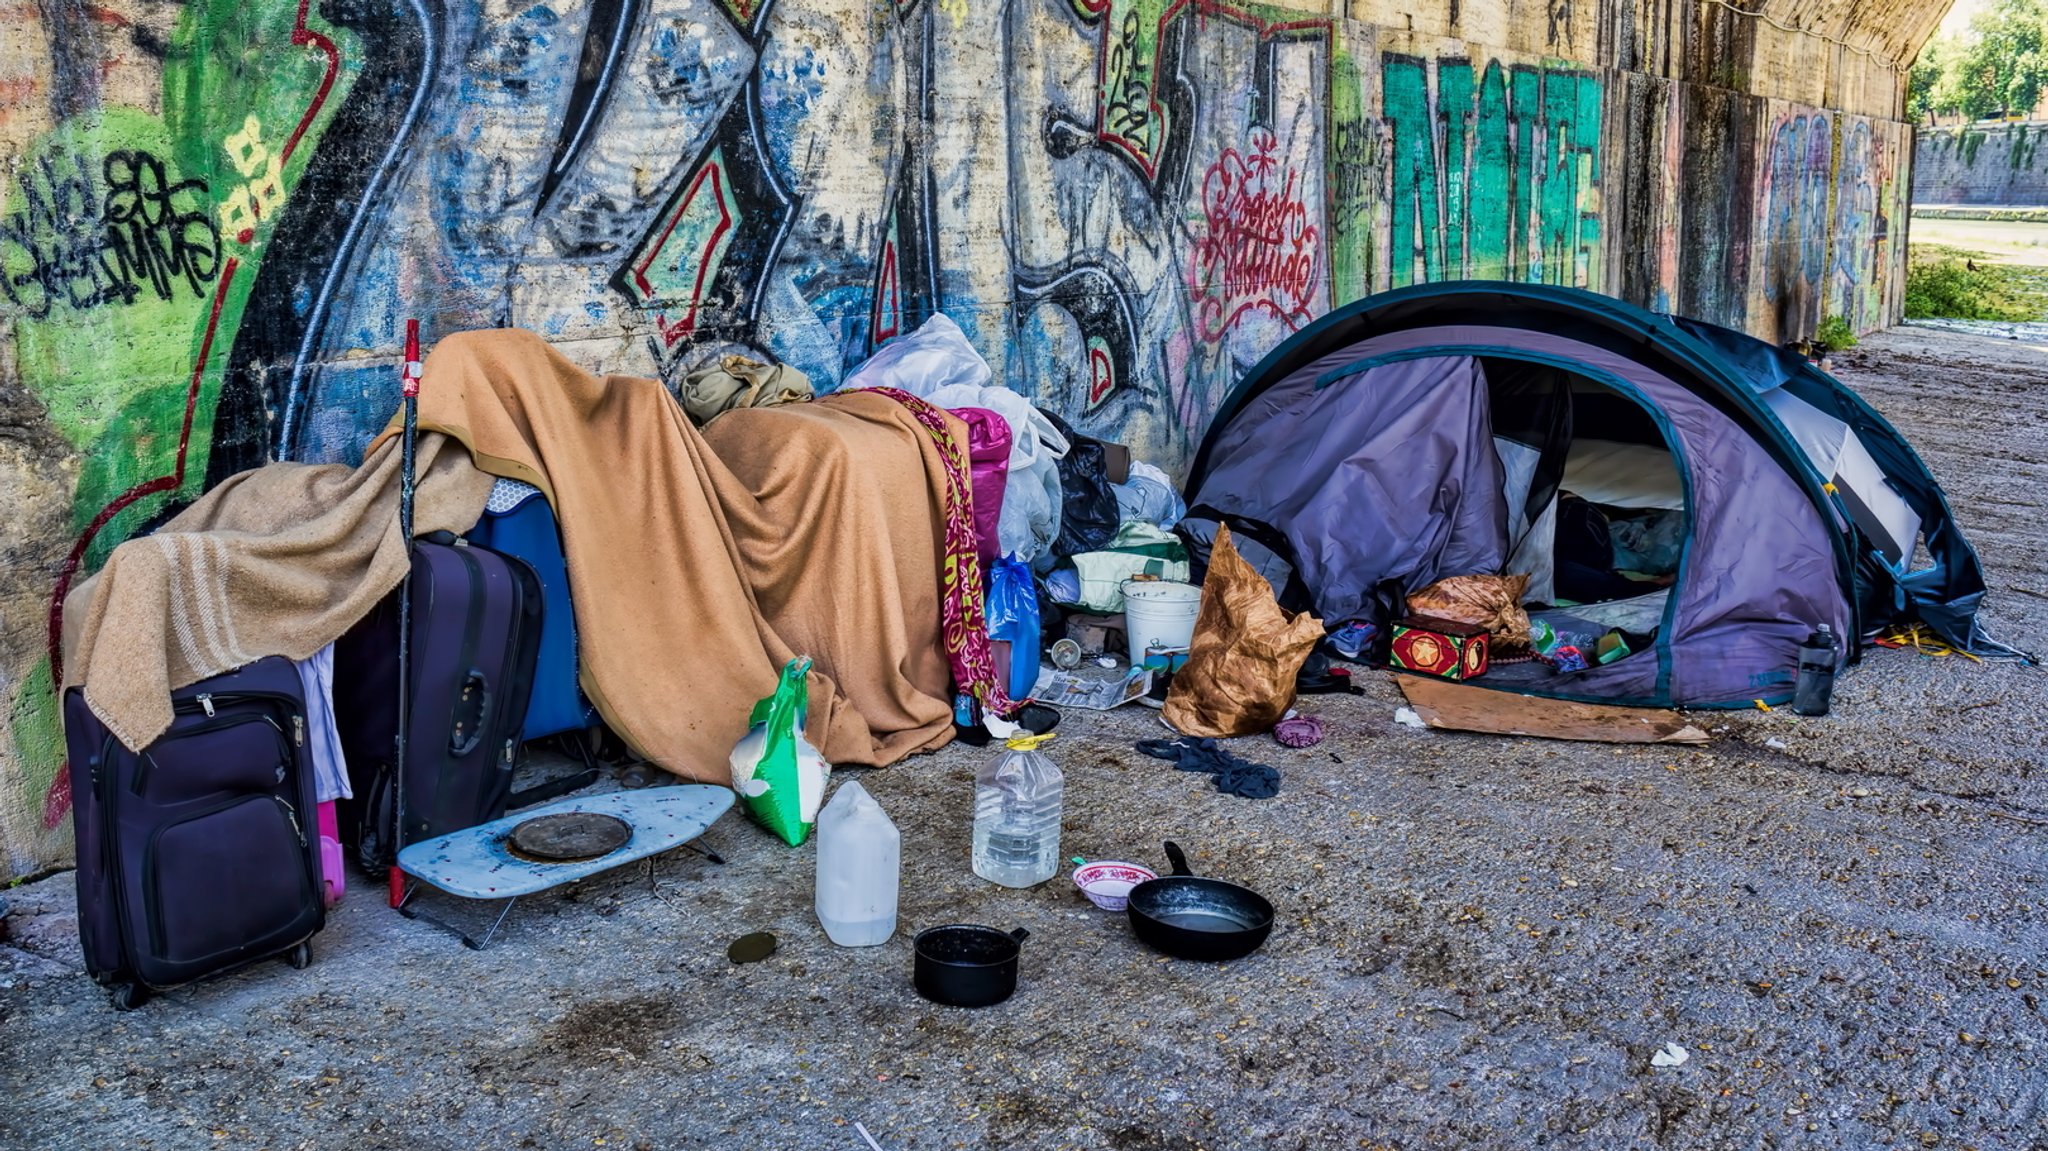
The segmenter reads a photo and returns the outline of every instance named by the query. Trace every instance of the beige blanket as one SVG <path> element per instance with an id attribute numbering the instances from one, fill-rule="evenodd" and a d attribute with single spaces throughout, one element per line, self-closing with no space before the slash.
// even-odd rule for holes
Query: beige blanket
<path id="1" fill-rule="evenodd" d="M 478 467 L 541 487 L 561 522 L 578 629 L 583 687 L 614 729 L 634 748 L 670 772 L 702 780 L 728 780 L 727 758 L 757 700 L 773 691 L 782 665 L 798 653 L 814 656 L 808 736 L 833 763 L 879 765 L 950 740 L 950 675 L 940 638 L 941 460 L 930 439 L 905 408 L 879 395 L 855 394 L 781 407 L 729 411 L 699 433 L 657 380 L 593 376 L 526 331 L 464 333 L 442 340 L 425 363 L 420 426 L 444 431 L 470 447 Z"/>
<path id="2" fill-rule="evenodd" d="M 798 653 L 815 657 L 808 734 L 833 763 L 884 764 L 950 739 L 950 675 L 940 640 L 941 458 L 905 408 L 872 393 L 724 414 L 701 436 L 658 381 L 590 375 L 526 331 L 464 333 L 442 341 L 427 362 L 422 393 L 418 532 L 467 530 L 481 513 L 494 473 L 536 484 L 561 519 L 578 623 L 583 685 L 610 724 L 635 748 L 670 772 L 720 782 L 755 701 L 773 690 L 781 666 Z M 335 639 L 397 585 L 406 567 L 396 520 L 398 443 L 388 430 L 359 469 L 278 464 L 232 477 L 152 536 L 127 542 L 66 603 L 67 683 L 84 684 L 90 705 L 124 743 L 141 748 L 170 724 L 169 691 L 269 654 L 303 659 Z"/>
<path id="3" fill-rule="evenodd" d="M 117 546 L 102 571 L 70 592 L 65 607 L 65 686 L 83 685 L 88 705 L 123 743 L 138 750 L 160 735 L 172 721 L 170 691 L 272 654 L 303 660 L 334 640 L 398 585 L 408 567 L 397 520 L 399 453 L 395 439 L 371 453 L 362 466 L 276 464 L 232 476 L 153 534 Z M 459 444 L 428 434 L 419 444 L 415 531 L 466 531 L 480 516 L 493 479 L 475 468 Z"/>

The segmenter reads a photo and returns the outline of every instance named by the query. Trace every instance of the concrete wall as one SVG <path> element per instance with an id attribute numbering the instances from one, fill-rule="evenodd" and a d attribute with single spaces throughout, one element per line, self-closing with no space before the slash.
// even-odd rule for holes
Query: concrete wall
<path id="1" fill-rule="evenodd" d="M 2048 143 L 2048 123 L 1920 128 L 1915 143 L 1911 202 L 1918 204 L 2034 206 L 2048 205 L 2048 158 L 2039 155 L 2043 143 Z"/>
<path id="2" fill-rule="evenodd" d="M 592 368 L 675 377 L 731 348 L 790 361 L 825 383 L 939 308 L 958 319 L 1009 384 L 1172 467 L 1183 463 L 1241 370 L 1318 313 L 1372 291 L 1432 278 L 1491 277 L 1574 284 L 1784 338 L 1808 333 L 1827 311 L 1868 330 L 1898 316 L 1908 137 L 1897 70 L 1939 10 L 1901 0 L 1766 5 L 1762 20 L 1704 0 L 1458 0 L 1417 13 L 1385 0 L 1306 10 L 1207 0 L 386 0 L 0 0 L 0 488 L 8 511 L 0 591 L 0 849 L 15 872 L 65 856 L 67 800 L 52 695 L 50 606 L 113 546 L 222 476 L 270 459 L 352 460 L 394 406 L 392 354 L 407 316 L 436 334 L 493 324 L 534 327 Z"/>

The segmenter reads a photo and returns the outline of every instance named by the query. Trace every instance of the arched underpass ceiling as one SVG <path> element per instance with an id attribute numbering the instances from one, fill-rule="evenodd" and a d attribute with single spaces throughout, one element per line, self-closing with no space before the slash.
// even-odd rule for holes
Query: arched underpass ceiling
<path id="1" fill-rule="evenodd" d="M 1760 11 L 1777 23 L 1797 28 L 1874 52 L 1901 65 L 1909 65 L 1953 5 L 1953 0 L 1764 0 Z M 1756 9 L 1755 0 L 1730 0 L 1739 7 Z"/>
<path id="2" fill-rule="evenodd" d="M 1328 0 L 1328 10 L 1383 29 L 1382 35 L 1451 38 L 1861 114 L 1897 118 L 1902 111 L 1906 70 L 1954 0 L 1444 0 L 1420 5 L 1411 0 Z M 1320 0 L 1299 0 L 1298 7 L 1321 10 Z"/>

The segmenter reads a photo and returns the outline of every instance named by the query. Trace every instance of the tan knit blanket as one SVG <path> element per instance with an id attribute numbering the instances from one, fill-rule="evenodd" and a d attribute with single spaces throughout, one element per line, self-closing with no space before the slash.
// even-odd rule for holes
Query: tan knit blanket
<path id="1" fill-rule="evenodd" d="M 399 584 L 408 567 L 397 518 L 400 455 L 395 439 L 372 452 L 362 466 L 276 464 L 231 476 L 149 537 L 128 540 L 115 549 L 101 571 L 67 595 L 64 632 L 66 686 L 82 685 L 92 710 L 125 745 L 140 750 L 168 728 L 172 719 L 171 691 L 271 654 L 304 660 L 337 638 Z M 494 479 L 475 468 L 459 444 L 427 434 L 419 444 L 415 531 L 466 531 L 478 519 Z"/>
<path id="2" fill-rule="evenodd" d="M 468 444 L 478 467 L 540 487 L 556 511 L 564 537 L 585 691 L 614 729 L 636 750 L 667 770 L 690 778 L 726 782 L 728 753 L 745 732 L 752 704 L 774 690 L 782 666 L 798 653 L 813 656 L 809 739 L 835 764 L 881 765 L 951 739 L 950 674 L 940 639 L 941 459 L 930 438 L 903 407 L 884 397 L 851 393 L 813 403 L 726 412 L 699 433 L 659 381 L 589 374 L 528 331 L 462 333 L 442 340 L 426 361 L 420 422 Z"/>
<path id="3" fill-rule="evenodd" d="M 950 673 L 940 640 L 941 460 L 929 437 L 901 405 L 870 393 L 721 415 L 701 435 L 658 381 L 588 374 L 527 331 L 487 331 L 444 338 L 425 363 L 416 532 L 465 531 L 478 520 L 495 474 L 541 487 L 561 521 L 578 629 L 583 687 L 609 723 L 636 750 L 673 773 L 720 783 L 754 702 L 773 691 L 781 666 L 798 653 L 814 656 L 808 735 L 832 763 L 878 765 L 945 744 L 951 735 Z M 125 744 L 140 749 L 170 725 L 169 691 L 273 653 L 301 660 L 335 639 L 397 585 L 407 567 L 397 524 L 398 444 L 394 428 L 375 441 L 362 468 L 276 464 L 230 478 L 153 535 L 121 544 L 102 571 L 66 600 L 66 684 L 84 684 L 89 704 Z"/>

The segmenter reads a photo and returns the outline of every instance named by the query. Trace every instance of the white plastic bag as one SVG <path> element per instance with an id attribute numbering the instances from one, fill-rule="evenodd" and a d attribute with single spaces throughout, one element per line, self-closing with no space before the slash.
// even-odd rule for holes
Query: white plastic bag
<path id="1" fill-rule="evenodd" d="M 987 386 L 993 375 L 987 363 L 971 345 L 958 325 L 943 313 L 935 314 L 912 333 L 893 339 L 841 381 L 840 390 L 893 387 L 928 400 L 936 390 L 950 385 Z"/>

